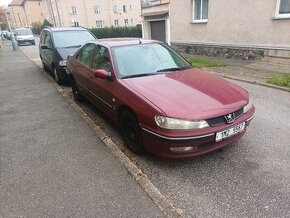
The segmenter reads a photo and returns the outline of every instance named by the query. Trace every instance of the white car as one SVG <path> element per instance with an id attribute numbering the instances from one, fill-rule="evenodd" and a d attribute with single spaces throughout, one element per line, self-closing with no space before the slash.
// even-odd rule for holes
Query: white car
<path id="1" fill-rule="evenodd" d="M 16 39 L 16 40 L 18 43 L 18 45 L 29 44 L 35 45 L 35 37 L 34 37 L 31 29 L 29 28 L 21 28 L 19 29 L 15 29 L 14 31 Z"/>

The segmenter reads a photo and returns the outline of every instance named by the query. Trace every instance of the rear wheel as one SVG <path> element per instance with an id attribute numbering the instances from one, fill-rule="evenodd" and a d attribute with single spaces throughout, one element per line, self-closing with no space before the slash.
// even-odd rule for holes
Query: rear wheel
<path id="1" fill-rule="evenodd" d="M 73 80 L 75 79 L 72 79 L 72 83 L 71 84 L 73 96 L 75 101 L 82 102 L 84 101 L 84 97 L 80 94 L 79 88 L 77 86 L 75 81 Z"/>
<path id="2" fill-rule="evenodd" d="M 48 69 L 46 65 L 45 64 L 41 58 L 41 62 L 43 70 L 48 71 Z"/>
<path id="3" fill-rule="evenodd" d="M 60 75 L 56 68 L 53 68 L 53 72 L 55 81 L 60 85 L 63 83 L 62 78 L 61 80 Z"/>
<path id="4" fill-rule="evenodd" d="M 133 113 L 128 110 L 126 110 L 121 114 L 120 121 L 121 130 L 123 139 L 128 148 L 135 153 L 140 154 L 141 154 L 145 153 L 141 132 L 138 122 L 136 118 Z"/>

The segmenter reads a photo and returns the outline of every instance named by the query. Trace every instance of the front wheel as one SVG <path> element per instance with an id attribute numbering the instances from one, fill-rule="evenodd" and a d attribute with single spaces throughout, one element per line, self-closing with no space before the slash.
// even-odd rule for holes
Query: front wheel
<path id="1" fill-rule="evenodd" d="M 81 94 L 78 87 L 77 86 L 76 82 L 72 79 L 72 84 L 71 84 L 73 96 L 75 101 L 82 102 L 84 101 L 84 98 Z"/>
<path id="2" fill-rule="evenodd" d="M 136 118 L 133 113 L 127 110 L 121 114 L 120 121 L 121 130 L 123 139 L 128 148 L 135 153 L 140 154 L 141 154 L 145 153 L 141 132 L 138 122 Z"/>

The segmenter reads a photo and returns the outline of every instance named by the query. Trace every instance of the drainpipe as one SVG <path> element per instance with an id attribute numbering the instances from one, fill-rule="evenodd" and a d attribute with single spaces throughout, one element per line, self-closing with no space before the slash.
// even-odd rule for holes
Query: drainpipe
<path id="1" fill-rule="evenodd" d="M 52 21 L 55 28 L 56 26 L 56 22 L 53 9 L 53 5 L 51 4 L 51 0 L 47 0 L 46 0 L 47 4 L 47 6 L 50 10 L 50 12 L 52 16 Z M 47 2 L 49 1 L 49 3 Z"/>
<path id="2" fill-rule="evenodd" d="M 87 1 L 83 0 L 84 6 L 84 10 L 86 21 L 86 28 L 89 28 L 88 20 L 87 11 L 86 2 Z"/>
<path id="3" fill-rule="evenodd" d="M 25 4 L 24 2 L 23 8 L 25 16 L 26 22 L 27 27 L 30 27 L 30 25 L 28 21 L 26 10 L 25 5 Z"/>
<path id="4" fill-rule="evenodd" d="M 61 28 L 62 26 L 62 24 L 59 11 L 58 5 L 57 1 L 59 0 L 55 0 L 55 2 L 57 13 L 60 26 Z"/>

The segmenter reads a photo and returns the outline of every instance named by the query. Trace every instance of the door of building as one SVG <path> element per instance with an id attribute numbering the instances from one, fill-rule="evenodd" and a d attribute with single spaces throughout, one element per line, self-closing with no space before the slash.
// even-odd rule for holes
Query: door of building
<path id="1" fill-rule="evenodd" d="M 165 21 L 163 20 L 159 21 L 152 21 L 150 22 L 151 28 L 151 39 L 157 40 L 161 41 L 166 42 L 165 23 Z"/>

